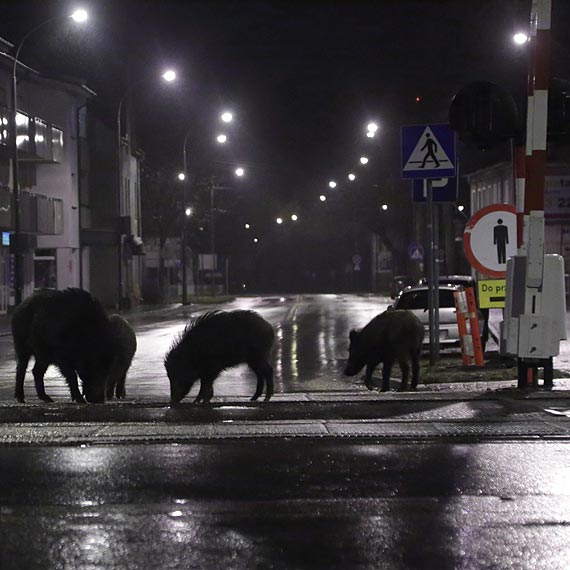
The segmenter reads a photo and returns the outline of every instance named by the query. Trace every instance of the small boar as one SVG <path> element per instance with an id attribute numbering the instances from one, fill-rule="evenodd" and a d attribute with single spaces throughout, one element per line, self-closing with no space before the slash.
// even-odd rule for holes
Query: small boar
<path id="1" fill-rule="evenodd" d="M 126 376 L 137 348 L 137 341 L 135 331 L 126 319 L 116 313 L 109 317 L 109 321 L 115 347 L 115 356 L 107 382 L 107 389 L 106 393 L 107 399 L 112 399 L 115 394 L 117 398 L 125 398 L 126 394 L 125 385 Z"/>
<path id="2" fill-rule="evenodd" d="M 62 291 L 44 289 L 37 292 L 22 302 L 14 311 L 11 325 L 17 361 L 15 396 L 17 401 L 24 403 L 24 380 L 30 356 L 35 358 L 33 373 L 37 395 L 44 402 L 54 401 L 45 392 L 44 375 L 49 365 L 53 364 L 58 367 L 68 383 L 73 401 L 79 403 L 87 401 L 94 403 L 104 402 L 106 381 L 114 356 L 114 346 L 108 318 L 98 300 L 86 291 L 74 287 Z M 79 390 L 77 375 L 82 379 L 83 396 Z"/>
<path id="3" fill-rule="evenodd" d="M 411 388 L 416 389 L 419 378 L 419 359 L 424 333 L 424 327 L 412 312 L 405 310 L 389 310 L 375 317 L 360 331 L 352 330 L 349 336 L 350 341 L 349 358 L 344 373 L 349 376 L 355 376 L 366 364 L 365 383 L 369 390 L 373 390 L 372 377 L 373 371 L 379 363 L 383 362 L 382 384 L 381 391 L 388 391 L 391 371 L 394 361 L 398 360 L 402 373 L 402 379 L 399 391 L 406 391 L 409 373 L 409 360 L 412 366 L 412 377 Z"/>
<path id="4" fill-rule="evenodd" d="M 269 362 L 275 335 L 273 327 L 256 312 L 243 310 L 206 312 L 191 323 L 175 341 L 166 356 L 164 363 L 170 383 L 172 403 L 178 403 L 187 395 L 196 380 L 201 379 L 201 388 L 194 402 L 209 402 L 213 395 L 213 382 L 224 369 L 246 362 L 257 376 L 257 387 L 251 401 L 257 400 L 266 386 L 265 401 L 269 400 L 273 393 L 273 369 Z"/>

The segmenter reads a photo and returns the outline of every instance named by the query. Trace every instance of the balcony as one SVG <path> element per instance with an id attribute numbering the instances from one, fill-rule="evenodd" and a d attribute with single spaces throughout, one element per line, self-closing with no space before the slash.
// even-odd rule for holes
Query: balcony
<path id="1" fill-rule="evenodd" d="M 18 112 L 16 119 L 16 138 L 18 149 L 18 157 L 21 162 L 52 163 L 60 163 L 63 159 L 63 131 L 40 118 L 36 117 L 31 118 L 23 112 Z M 10 110 L 6 107 L 0 107 L 0 156 L 10 157 Z"/>
<path id="2" fill-rule="evenodd" d="M 59 235 L 63 233 L 63 200 L 51 198 L 44 195 L 20 191 L 20 226 L 23 233 L 42 235 Z M 12 194 L 11 189 L 4 187 L 0 187 L 0 230 L 9 231 L 14 230 Z"/>

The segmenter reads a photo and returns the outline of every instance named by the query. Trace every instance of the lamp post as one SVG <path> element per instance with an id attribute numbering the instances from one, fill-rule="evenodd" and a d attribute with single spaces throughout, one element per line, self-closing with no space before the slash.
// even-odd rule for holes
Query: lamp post
<path id="1" fill-rule="evenodd" d="M 182 178 L 183 182 L 183 204 L 184 212 L 182 226 L 181 251 L 182 281 L 182 304 L 184 305 L 188 304 L 187 291 L 187 269 L 186 265 L 187 261 L 186 255 L 187 225 L 187 220 L 188 216 L 186 212 L 188 176 L 187 167 L 187 144 L 192 130 L 189 130 L 184 138 L 183 149 L 183 171 L 184 177 Z"/>
<path id="2" fill-rule="evenodd" d="M 118 239 L 117 243 L 118 257 L 118 266 L 117 264 L 118 275 L 117 308 L 120 310 L 123 306 L 123 291 L 124 287 L 123 280 L 123 235 L 121 218 L 122 204 L 121 193 L 122 195 L 122 144 L 121 113 L 124 102 L 127 96 L 135 86 L 148 81 L 153 78 L 143 78 L 128 87 L 121 98 L 118 106 L 117 115 L 117 217 L 117 231 Z M 176 79 L 176 73 L 172 70 L 167 70 L 162 75 L 162 79 L 169 83 Z"/>
<path id="3" fill-rule="evenodd" d="M 10 128 L 11 132 L 10 142 L 12 159 L 12 176 L 13 196 L 14 226 L 14 301 L 16 307 L 22 302 L 21 244 L 20 207 L 19 184 L 19 171 L 18 154 L 17 131 L 17 67 L 19 63 L 19 56 L 25 42 L 31 35 L 41 28 L 55 21 L 62 20 L 70 18 L 79 23 L 86 21 L 88 16 L 86 10 L 77 10 L 68 16 L 57 16 L 44 21 L 33 28 L 22 38 L 18 45 L 14 56 L 12 72 L 11 95 L 12 100 Z"/>

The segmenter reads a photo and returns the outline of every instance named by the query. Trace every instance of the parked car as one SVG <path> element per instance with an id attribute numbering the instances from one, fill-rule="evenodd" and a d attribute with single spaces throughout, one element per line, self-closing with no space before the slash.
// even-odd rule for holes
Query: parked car
<path id="1" fill-rule="evenodd" d="M 464 287 L 472 287 L 476 289 L 477 284 L 475 279 L 469 275 L 439 275 L 439 285 L 460 285 Z M 428 278 L 424 277 L 419 280 L 418 285 L 427 285 L 427 279 Z"/>
<path id="2" fill-rule="evenodd" d="M 439 290 L 439 338 L 441 346 L 445 347 L 460 346 L 460 338 L 456 314 L 454 298 L 453 292 L 461 289 L 460 285 L 440 285 Z M 424 285 L 413 287 L 403 290 L 393 305 L 393 309 L 403 309 L 412 311 L 419 319 L 425 328 L 424 345 L 429 345 L 429 324 L 428 287 Z"/>
<path id="3" fill-rule="evenodd" d="M 395 299 L 406 287 L 412 286 L 415 284 L 415 280 L 411 277 L 406 275 L 398 275 L 393 278 L 392 281 L 390 293 L 391 298 Z"/>

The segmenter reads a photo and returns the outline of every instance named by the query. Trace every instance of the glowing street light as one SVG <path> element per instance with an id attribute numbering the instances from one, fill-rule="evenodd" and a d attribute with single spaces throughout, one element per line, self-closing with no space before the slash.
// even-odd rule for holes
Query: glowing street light
<path id="1" fill-rule="evenodd" d="M 193 211 L 191 207 L 187 207 L 185 210 L 185 215 L 188 217 L 192 215 Z"/>
<path id="2" fill-rule="evenodd" d="M 457 208 L 459 212 L 463 212 L 465 208 L 463 205 L 459 205 L 458 207 L 457 205 Z"/>
<path id="3" fill-rule="evenodd" d="M 367 126 L 367 131 L 369 132 L 376 133 L 377 129 L 378 131 L 378 127 L 377 123 L 373 122 L 370 122 Z"/>
<path id="4" fill-rule="evenodd" d="M 369 138 L 374 138 L 375 136 L 375 132 L 373 131 L 368 131 L 366 135 Z"/>
<path id="5" fill-rule="evenodd" d="M 249 223 L 245 223 L 244 226 L 245 229 L 250 229 L 250 227 L 251 227 Z"/>
<path id="6" fill-rule="evenodd" d="M 529 38 L 527 34 L 523 32 L 518 32 L 513 35 L 513 40 L 515 44 L 520 46 L 523 45 L 529 41 Z"/>
<path id="7" fill-rule="evenodd" d="M 227 136 L 224 134 L 219 134 L 216 138 L 217 142 L 221 144 L 225 144 L 227 141 Z"/>
<path id="8" fill-rule="evenodd" d="M 233 118 L 233 114 L 231 112 L 225 111 L 227 112 L 222 113 L 221 117 L 220 117 L 223 122 L 228 123 L 232 122 Z"/>
<path id="9" fill-rule="evenodd" d="M 334 180 L 330 180 L 328 184 L 331 189 L 335 188 L 337 185 L 337 184 Z"/>
<path id="10" fill-rule="evenodd" d="M 360 158 L 360 162 L 362 165 L 366 165 L 369 161 L 369 159 L 367 157 L 363 156 L 361 157 Z"/>
<path id="11" fill-rule="evenodd" d="M 277 217 L 279 218 L 276 218 L 276 222 L 279 226 L 280 225 L 283 223 L 283 219 L 281 217 Z"/>
<path id="12" fill-rule="evenodd" d="M 325 202 L 327 199 L 328 198 L 324 195 L 322 193 L 319 197 L 319 198 L 321 202 Z"/>
<path id="13" fill-rule="evenodd" d="M 176 78 L 176 73 L 174 70 L 170 69 L 168 70 L 167 70 L 162 74 L 162 78 L 169 83 L 174 81 Z"/>
<path id="14" fill-rule="evenodd" d="M 257 244 L 259 241 L 259 240 L 256 236 L 252 241 Z"/>
<path id="15" fill-rule="evenodd" d="M 348 178 L 350 181 L 354 181 L 356 179 L 356 175 L 352 173 L 349 173 L 348 176 Z"/>
<path id="16" fill-rule="evenodd" d="M 383 204 L 382 203 L 381 208 L 383 211 L 387 211 L 388 210 L 388 206 L 387 204 Z"/>
<path id="17" fill-rule="evenodd" d="M 244 168 L 238 167 L 235 171 L 236 176 L 240 177 L 244 176 L 245 172 Z"/>
<path id="18" fill-rule="evenodd" d="M 81 23 L 85 22 L 88 18 L 88 14 L 86 10 L 82 9 L 77 9 L 72 13 L 70 17 L 77 23 Z"/>
<path id="19" fill-rule="evenodd" d="M 184 172 L 179 172 L 177 176 L 180 181 L 184 181 L 186 178 L 186 176 Z"/>
<path id="20" fill-rule="evenodd" d="M 294 221 L 298 221 L 298 216 L 296 214 L 292 214 L 291 216 L 291 220 Z"/>

